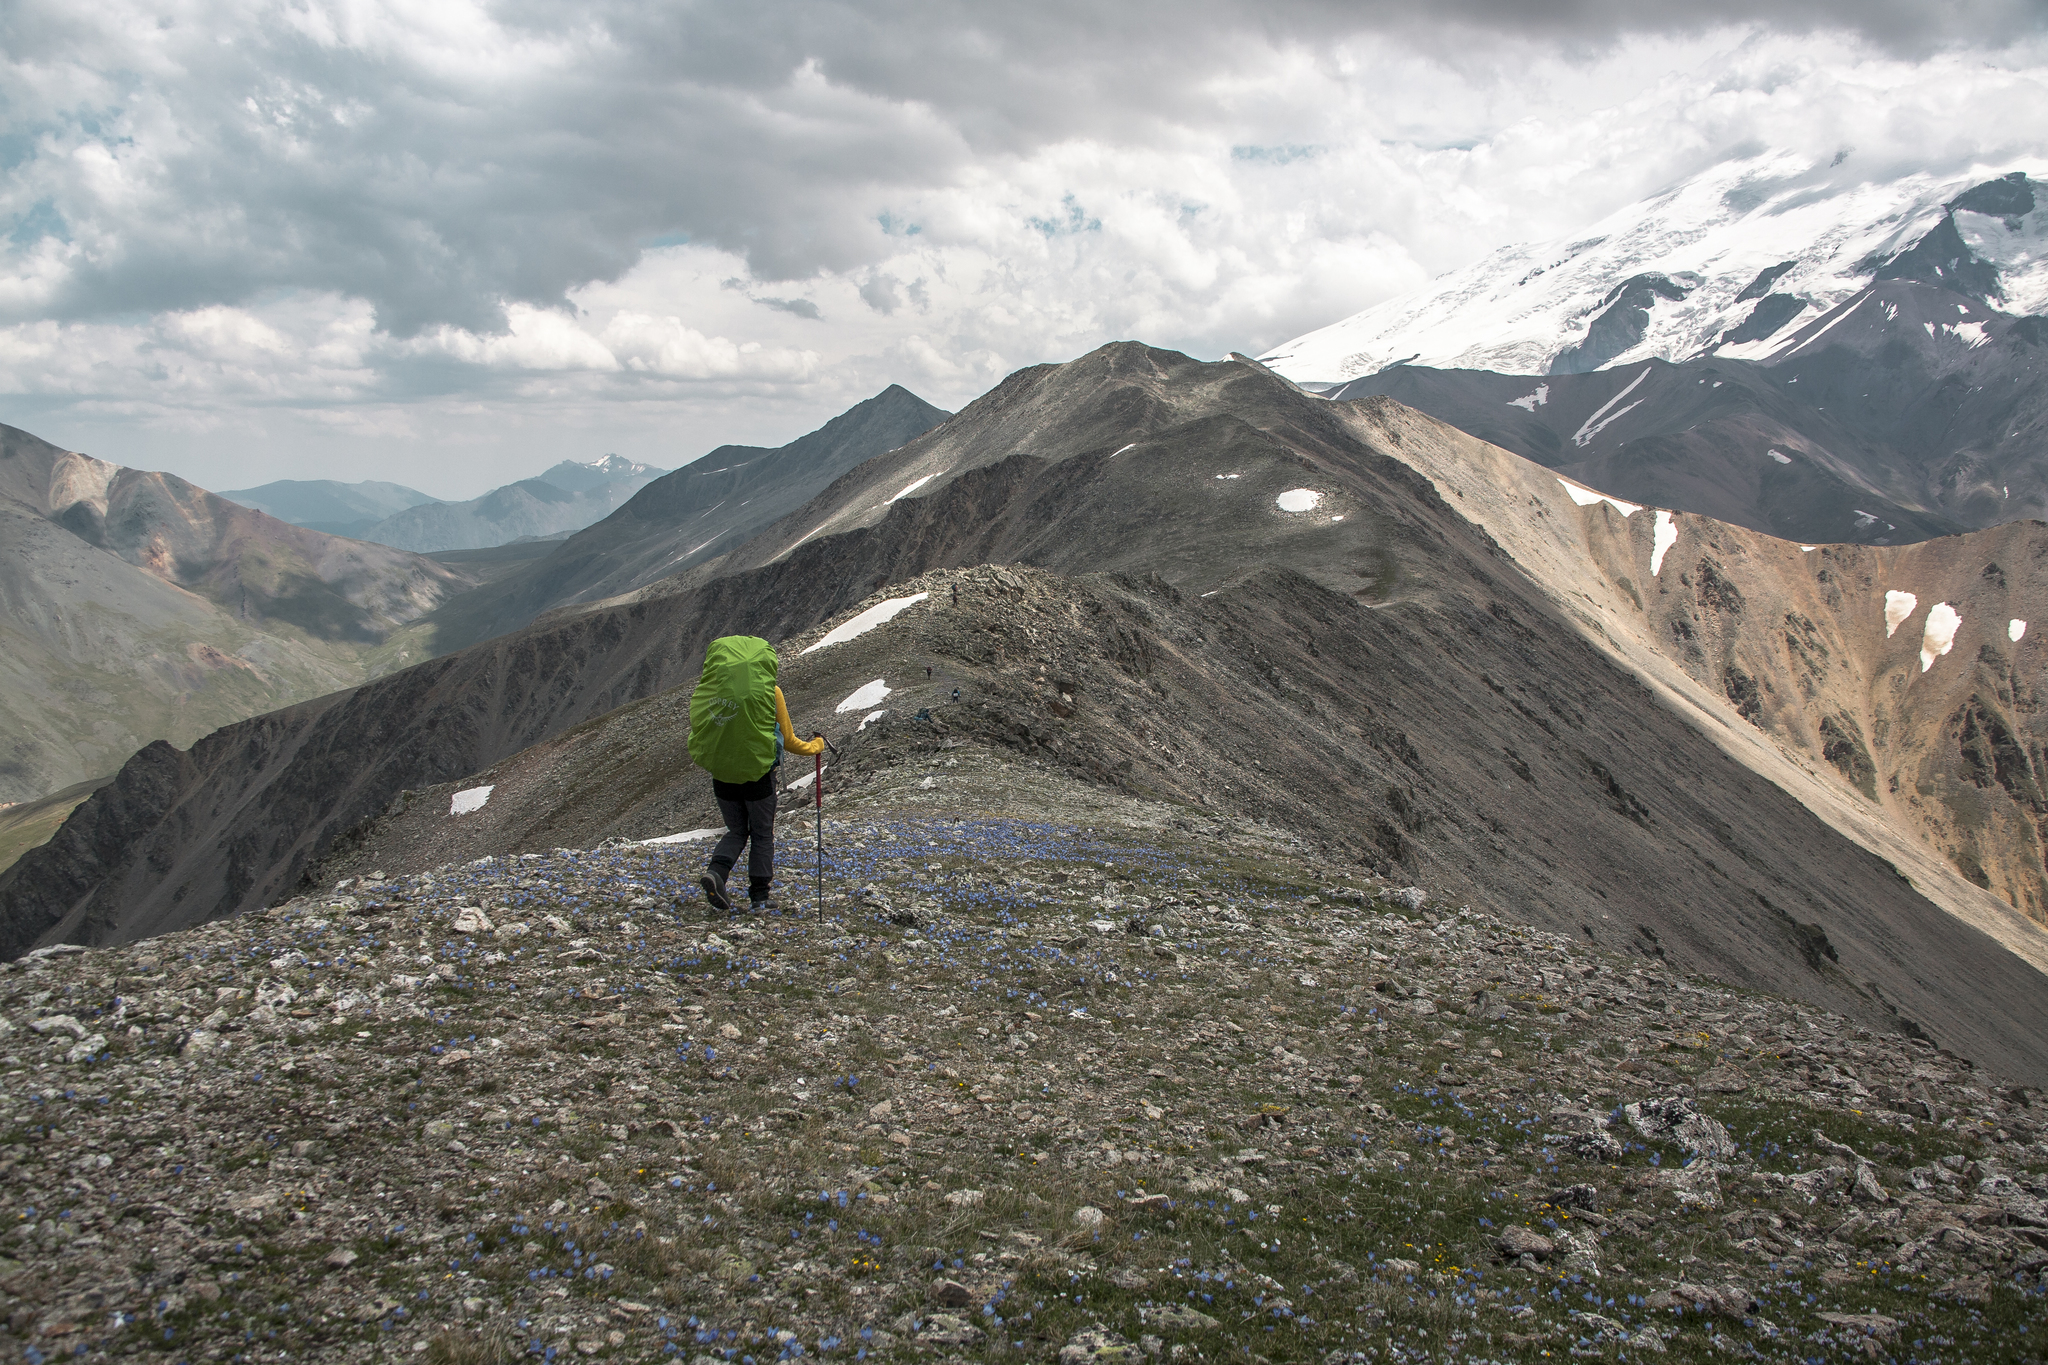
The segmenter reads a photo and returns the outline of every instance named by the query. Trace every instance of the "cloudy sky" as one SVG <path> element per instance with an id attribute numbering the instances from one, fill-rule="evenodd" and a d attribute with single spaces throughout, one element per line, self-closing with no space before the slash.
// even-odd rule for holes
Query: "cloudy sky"
<path id="1" fill-rule="evenodd" d="M 2048 37 L 2041 0 L 1739 0 L 1434 0 L 1310 4 L 1044 0 L 1029 4 L 503 0 L 11 0 L 0 22 L 0 418 L 63 445 L 225 489 L 283 477 L 382 478 L 451 498 L 606 451 L 673 467 L 726 440 L 781 443 L 892 382 L 956 408 L 1012 370 L 1130 336 L 1203 356 L 1258 350 L 1397 294 L 1508 241 L 1562 234 L 1718 161 L 1773 146 L 1850 160 L 1869 177 L 1960 169 L 2039 152 L 2048 117 Z"/>

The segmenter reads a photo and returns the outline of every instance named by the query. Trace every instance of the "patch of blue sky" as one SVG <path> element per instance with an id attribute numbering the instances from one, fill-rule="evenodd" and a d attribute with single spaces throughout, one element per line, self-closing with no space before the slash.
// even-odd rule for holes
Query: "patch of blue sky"
<path id="1" fill-rule="evenodd" d="M 7 232 L 7 239 L 16 246 L 25 247 L 51 236 L 62 242 L 70 242 L 69 227 L 52 199 L 45 198 L 34 203 L 24 212 L 15 216 Z"/>
<path id="2" fill-rule="evenodd" d="M 1231 147 L 1232 160 L 1285 166 L 1296 161 L 1311 159 L 1321 154 L 1326 148 L 1313 144 L 1283 144 L 1267 146 L 1263 145 L 1244 144 Z"/>
<path id="3" fill-rule="evenodd" d="M 1061 199 L 1064 216 L 1027 218 L 1027 224 L 1048 237 L 1101 231 L 1102 225 L 1100 218 L 1090 217 L 1079 204 L 1076 196 L 1070 192 Z"/>

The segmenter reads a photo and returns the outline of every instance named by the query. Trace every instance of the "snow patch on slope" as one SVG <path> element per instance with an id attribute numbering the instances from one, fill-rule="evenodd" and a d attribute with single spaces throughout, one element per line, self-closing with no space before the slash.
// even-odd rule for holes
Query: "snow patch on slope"
<path id="1" fill-rule="evenodd" d="M 889 504 L 911 495 L 937 475 L 927 474 L 915 480 L 903 488 L 888 500 Z"/>
<path id="2" fill-rule="evenodd" d="M 450 815 L 456 816 L 472 813 L 485 807 L 496 785 L 490 784 L 455 792 L 451 800 Z"/>
<path id="3" fill-rule="evenodd" d="M 875 707 L 892 692 L 883 679 L 878 678 L 862 686 L 849 695 L 836 706 L 835 713 L 843 713 Z"/>
<path id="4" fill-rule="evenodd" d="M 1900 624 L 1910 616 L 1917 607 L 1917 596 L 1912 593 L 1888 589 L 1885 596 L 1884 617 L 1886 624 L 1887 639 L 1892 636 Z"/>
<path id="5" fill-rule="evenodd" d="M 1953 647 L 1954 639 L 1962 621 L 1960 616 L 1947 602 L 1940 602 L 1930 609 L 1923 637 L 1920 658 L 1923 673 L 1929 669 L 1935 658 L 1948 654 Z"/>
<path id="6" fill-rule="evenodd" d="M 1319 492 L 1311 489 L 1300 488 L 1286 491 L 1279 495 L 1275 501 L 1280 510 L 1288 512 L 1306 512 L 1314 510 L 1320 503 L 1323 495 Z"/>
<path id="7" fill-rule="evenodd" d="M 1587 419 L 1573 435 L 1572 440 L 1576 446 L 1584 447 L 1605 427 L 1639 404 L 1630 404 L 1610 416 L 1606 415 L 1644 380 L 1649 374 L 1649 368 L 1645 367 L 1630 383 Z"/>
<path id="8" fill-rule="evenodd" d="M 1536 408 L 1547 404 L 1549 389 L 1548 384 L 1539 384 L 1533 392 L 1521 398 L 1510 400 L 1506 405 L 1520 407 L 1532 413 Z"/>
<path id="9" fill-rule="evenodd" d="M 2024 619 L 2012 618 L 2008 624 L 2008 634 L 2010 642 L 2017 643 L 2022 639 L 2026 631 L 2028 623 Z"/>
<path id="10" fill-rule="evenodd" d="M 849 641 L 893 619 L 911 606 L 928 598 L 929 592 L 920 592 L 908 596 L 889 599 L 861 613 L 831 630 L 817 642 L 801 651 L 804 656 L 832 645 Z"/>
<path id="11" fill-rule="evenodd" d="M 1673 514 L 1660 508 L 1655 515 L 1653 550 L 1650 562 L 1650 570 L 1653 577 L 1659 576 L 1665 555 L 1676 544 L 1677 528 Z"/>

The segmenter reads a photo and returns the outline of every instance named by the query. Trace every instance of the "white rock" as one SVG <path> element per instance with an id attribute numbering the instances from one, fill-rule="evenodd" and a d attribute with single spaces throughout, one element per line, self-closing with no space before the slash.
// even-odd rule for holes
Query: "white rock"
<path id="1" fill-rule="evenodd" d="M 104 1034 L 94 1034 L 74 1045 L 66 1054 L 65 1061 L 73 1063 L 82 1062 L 95 1056 L 105 1049 L 107 1040 Z"/>
<path id="2" fill-rule="evenodd" d="M 454 932 L 467 934 L 490 933 L 495 927 L 481 907 L 467 906 L 458 910 L 452 928 Z"/>
<path id="3" fill-rule="evenodd" d="M 1106 1216 L 1102 1210 L 1093 1206 L 1084 1205 L 1076 1209 L 1072 1216 L 1073 1223 L 1078 1227 L 1085 1230 L 1092 1230 L 1101 1227 L 1106 1220 Z"/>
<path id="4" fill-rule="evenodd" d="M 68 1015 L 53 1015 L 32 1021 L 28 1026 L 32 1031 L 40 1035 L 47 1035 L 54 1032 L 65 1032 L 78 1039 L 83 1039 L 88 1031 L 75 1017 Z"/>

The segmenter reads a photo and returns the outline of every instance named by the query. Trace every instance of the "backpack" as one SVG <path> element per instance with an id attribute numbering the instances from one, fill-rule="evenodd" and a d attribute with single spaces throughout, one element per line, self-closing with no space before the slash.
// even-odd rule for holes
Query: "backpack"
<path id="1" fill-rule="evenodd" d="M 713 641 L 708 648 L 703 671 L 691 697 L 688 751 L 693 761 L 718 781 L 734 783 L 755 782 L 769 771 L 779 757 L 780 737 L 774 698 L 778 664 L 774 649 L 764 639 L 748 636 L 727 636 Z"/>

